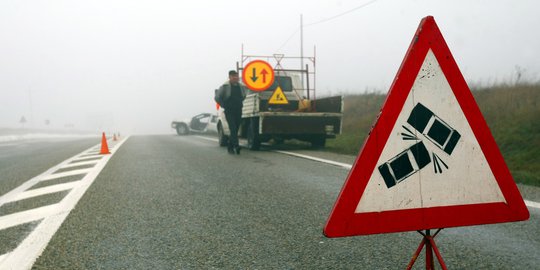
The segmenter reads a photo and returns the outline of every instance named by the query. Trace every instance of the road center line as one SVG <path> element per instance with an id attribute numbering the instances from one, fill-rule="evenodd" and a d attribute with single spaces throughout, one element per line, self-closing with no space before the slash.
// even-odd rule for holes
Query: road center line
<path id="1" fill-rule="evenodd" d="M 296 153 L 286 151 L 276 150 L 271 150 L 274 152 L 280 153 L 288 155 L 306 159 L 324 163 L 329 164 L 350 170 L 352 168 L 352 164 L 348 164 L 320 158 L 315 157 Z M 538 202 L 531 201 L 527 200 L 524 200 L 526 205 L 529 207 L 540 209 L 540 203 Z M 211 138 L 203 136 L 194 136 L 196 137 L 204 139 L 209 141 L 218 142 L 218 139 Z"/>

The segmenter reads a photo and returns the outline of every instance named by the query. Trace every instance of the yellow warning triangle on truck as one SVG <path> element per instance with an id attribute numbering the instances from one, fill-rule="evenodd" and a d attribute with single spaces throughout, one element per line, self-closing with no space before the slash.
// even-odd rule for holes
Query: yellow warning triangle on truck
<path id="1" fill-rule="evenodd" d="M 279 85 L 273 93 L 268 102 L 270 104 L 276 105 L 277 104 L 287 104 L 289 103 L 284 93 L 280 87 L 279 88 Z"/>

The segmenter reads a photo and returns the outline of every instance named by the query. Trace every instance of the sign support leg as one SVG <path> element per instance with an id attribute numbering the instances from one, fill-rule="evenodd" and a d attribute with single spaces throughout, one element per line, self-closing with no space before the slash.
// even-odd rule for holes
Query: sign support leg
<path id="1" fill-rule="evenodd" d="M 443 270 L 448 270 L 441 255 L 435 243 L 434 238 L 442 229 L 438 229 L 432 236 L 431 232 L 428 228 L 425 233 L 417 231 L 424 236 L 419 246 L 413 256 L 406 270 L 411 270 L 416 260 L 420 254 L 425 245 L 426 249 L 426 270 L 431 270 L 435 269 L 434 266 L 433 254 L 434 252 L 440 265 Z"/>
<path id="2" fill-rule="evenodd" d="M 431 239 L 430 230 L 428 229 L 425 234 L 423 239 L 428 238 L 428 241 L 423 240 L 426 242 L 426 269 L 433 270 L 434 268 L 433 253 L 432 242 L 430 241 Z"/>

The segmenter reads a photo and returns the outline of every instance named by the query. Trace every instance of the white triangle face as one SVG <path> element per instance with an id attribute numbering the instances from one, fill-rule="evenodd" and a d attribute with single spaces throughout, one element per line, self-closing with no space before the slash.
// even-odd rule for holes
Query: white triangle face
<path id="1" fill-rule="evenodd" d="M 420 208 L 498 202 L 506 202 L 474 134 L 466 119 L 434 54 L 429 50 L 401 112 L 395 124 L 355 211 L 357 213 L 376 212 Z"/>
<path id="2" fill-rule="evenodd" d="M 268 101 L 268 104 L 274 104 L 272 105 L 283 104 L 287 104 L 289 103 L 285 95 L 280 86 L 278 86 Z"/>

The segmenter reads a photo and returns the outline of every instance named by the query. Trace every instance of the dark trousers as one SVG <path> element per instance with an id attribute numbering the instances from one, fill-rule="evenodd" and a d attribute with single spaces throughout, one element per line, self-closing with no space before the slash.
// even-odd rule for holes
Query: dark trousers
<path id="1" fill-rule="evenodd" d="M 238 132 L 241 122 L 242 110 L 241 108 L 238 110 L 234 110 L 226 109 L 225 112 L 226 120 L 227 120 L 230 131 L 229 142 L 229 149 L 233 149 L 239 146 L 238 137 Z"/>

